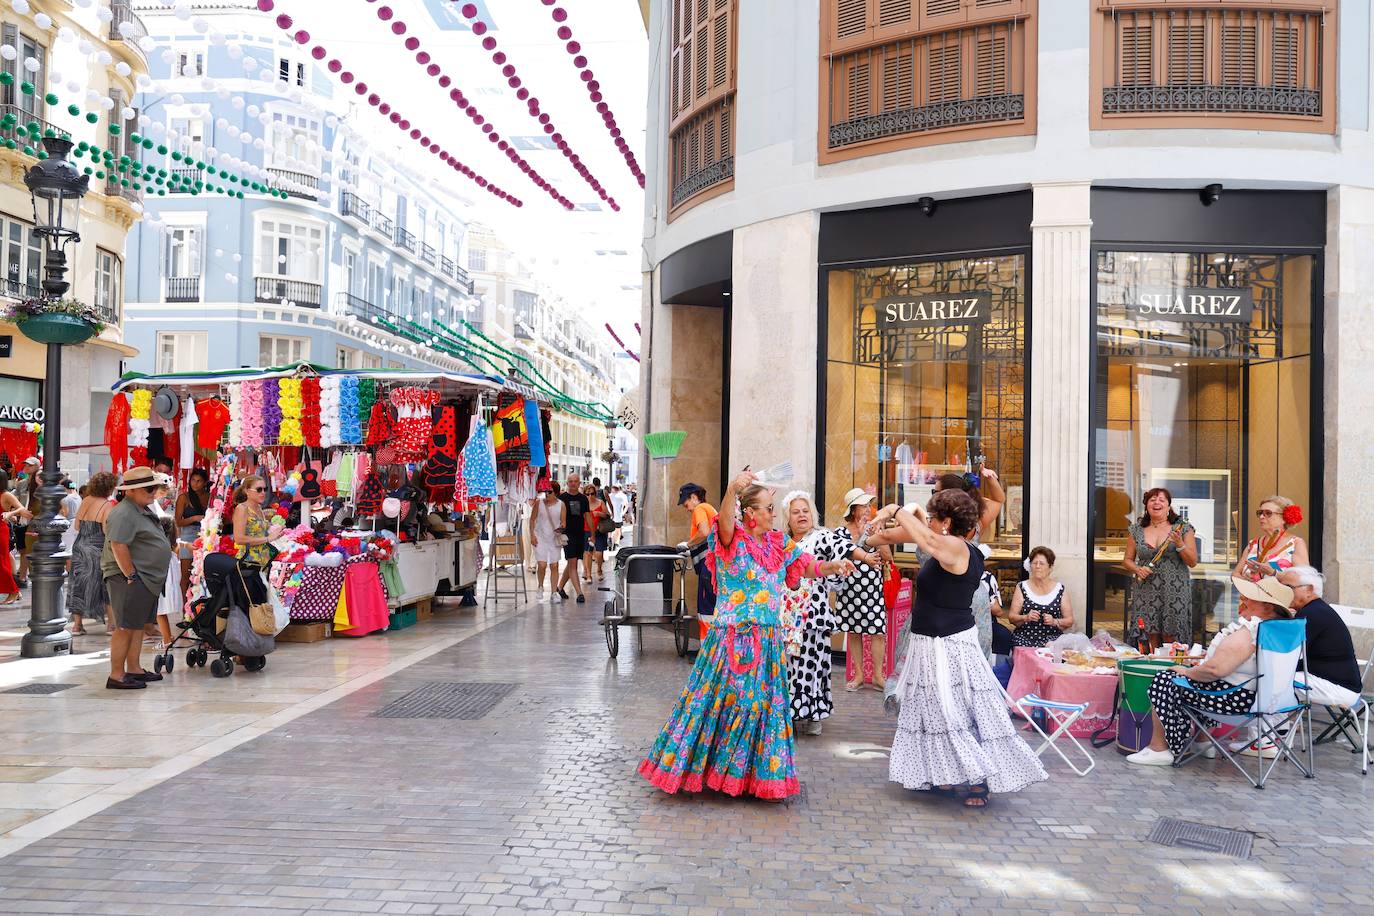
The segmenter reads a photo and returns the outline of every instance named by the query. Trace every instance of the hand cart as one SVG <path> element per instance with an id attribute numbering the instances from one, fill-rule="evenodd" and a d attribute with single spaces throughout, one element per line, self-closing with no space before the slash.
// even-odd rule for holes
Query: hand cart
<path id="1" fill-rule="evenodd" d="M 605 603 L 602 625 L 610 658 L 617 658 L 619 647 L 618 627 L 631 626 L 639 629 L 639 649 L 643 648 L 643 626 L 657 626 L 671 630 L 679 657 L 686 657 L 696 616 L 688 613 L 686 595 L 686 576 L 691 567 L 690 558 L 675 547 L 659 546 L 623 547 L 616 553 L 613 598 Z"/>

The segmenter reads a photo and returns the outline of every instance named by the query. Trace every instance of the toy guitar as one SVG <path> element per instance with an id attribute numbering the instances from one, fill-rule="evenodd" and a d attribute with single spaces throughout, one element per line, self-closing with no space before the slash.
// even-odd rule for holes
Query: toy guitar
<path id="1" fill-rule="evenodd" d="M 322 491 L 319 480 L 319 470 L 311 466 L 307 451 L 306 466 L 301 473 L 301 484 L 298 492 L 301 498 L 307 500 L 314 500 L 322 497 Z"/>

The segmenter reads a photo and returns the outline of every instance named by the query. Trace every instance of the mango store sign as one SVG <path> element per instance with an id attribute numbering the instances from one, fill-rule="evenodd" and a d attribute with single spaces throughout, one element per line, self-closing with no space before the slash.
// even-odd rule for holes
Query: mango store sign
<path id="1" fill-rule="evenodd" d="M 992 292 L 984 290 L 916 296 L 879 298 L 876 304 L 879 330 L 924 326 L 967 326 L 984 324 L 989 322 L 992 303 Z"/>
<path id="2" fill-rule="evenodd" d="M 0 421 L 42 423 L 44 419 L 44 410 L 40 407 L 31 407 L 8 404 L 0 404 Z"/>
<path id="3" fill-rule="evenodd" d="M 1252 290 L 1248 288 L 1221 289 L 1213 288 L 1184 288 L 1144 291 L 1125 304 L 1127 317 L 1149 322 L 1227 323 L 1250 324 L 1253 315 L 1254 305 Z"/>

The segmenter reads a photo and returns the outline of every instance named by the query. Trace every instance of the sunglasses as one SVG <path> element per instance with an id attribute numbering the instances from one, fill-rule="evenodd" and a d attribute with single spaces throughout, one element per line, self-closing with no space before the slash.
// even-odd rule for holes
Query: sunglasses
<path id="1" fill-rule="evenodd" d="M 1273 510 L 1265 509 L 1257 509 L 1255 512 L 1255 516 L 1261 519 L 1273 516 L 1279 515 L 1280 513 Z"/>
<path id="2" fill-rule="evenodd" d="M 255 487 L 251 489 L 251 492 L 266 492 L 266 487 Z"/>

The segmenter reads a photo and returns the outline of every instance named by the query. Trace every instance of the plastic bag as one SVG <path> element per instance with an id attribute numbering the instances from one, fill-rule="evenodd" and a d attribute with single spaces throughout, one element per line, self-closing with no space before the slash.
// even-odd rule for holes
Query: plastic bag
<path id="1" fill-rule="evenodd" d="M 1128 647 L 1117 641 L 1104 629 L 1099 628 L 1092 637 L 1091 644 L 1093 648 L 1098 651 L 1115 653 Z"/>
<path id="2" fill-rule="evenodd" d="M 905 686 L 909 665 L 909 651 L 911 643 L 911 635 L 910 628 L 904 626 L 895 640 L 893 667 L 887 678 L 884 693 L 884 708 L 887 713 L 894 716 L 898 714 L 905 692 Z"/>
<path id="3" fill-rule="evenodd" d="M 275 629 L 274 636 L 282 631 L 290 622 L 290 610 L 283 602 L 276 588 L 272 586 L 269 580 L 260 573 L 261 578 L 274 614 Z"/>
<path id="4" fill-rule="evenodd" d="M 1060 664 L 1063 660 L 1063 656 L 1066 651 L 1073 651 L 1088 655 L 1094 651 L 1094 646 L 1092 642 L 1084 633 L 1067 633 L 1050 642 L 1046 647 L 1051 653 L 1054 664 Z"/>

